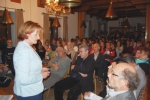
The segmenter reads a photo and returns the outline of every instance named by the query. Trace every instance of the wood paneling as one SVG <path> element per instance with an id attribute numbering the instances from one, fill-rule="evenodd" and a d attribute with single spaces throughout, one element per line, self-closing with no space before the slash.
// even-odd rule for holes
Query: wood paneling
<path id="1" fill-rule="evenodd" d="M 149 4 L 150 4 L 150 0 L 112 0 L 113 3 L 113 6 L 119 18 L 123 18 L 127 15 L 125 14 L 128 13 L 128 17 L 138 17 L 136 16 L 145 17 L 146 15 L 146 5 Z M 111 0 L 87 0 L 83 2 L 82 1 L 82 5 L 77 7 L 72 8 L 73 13 L 74 12 L 78 12 L 85 11 L 87 15 L 88 14 L 92 16 L 96 16 L 101 18 L 105 18 L 105 15 L 107 11 L 110 4 L 110 2 Z M 99 14 L 102 13 L 104 14 Z"/>
<path id="2" fill-rule="evenodd" d="M 146 10 L 146 38 L 147 36 L 146 41 L 150 41 L 150 5 L 147 5 Z"/>
<path id="3" fill-rule="evenodd" d="M 84 38 L 84 34 L 85 30 L 83 27 L 81 28 L 82 21 L 86 19 L 85 18 L 86 13 L 84 12 L 79 12 L 78 15 L 78 35 L 80 39 L 83 38 Z"/>

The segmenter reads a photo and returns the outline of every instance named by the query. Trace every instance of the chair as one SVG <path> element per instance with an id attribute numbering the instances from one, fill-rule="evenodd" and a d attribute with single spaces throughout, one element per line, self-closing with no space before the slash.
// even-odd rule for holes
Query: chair
<path id="1" fill-rule="evenodd" d="M 70 67 L 69 67 L 66 73 L 63 78 L 67 78 L 70 71 Z M 50 87 L 47 91 L 47 98 L 50 93 Z"/>
<path id="2" fill-rule="evenodd" d="M 147 100 L 148 90 L 148 81 L 149 81 L 147 76 L 147 82 L 145 86 L 141 89 L 139 94 L 137 100 Z"/>

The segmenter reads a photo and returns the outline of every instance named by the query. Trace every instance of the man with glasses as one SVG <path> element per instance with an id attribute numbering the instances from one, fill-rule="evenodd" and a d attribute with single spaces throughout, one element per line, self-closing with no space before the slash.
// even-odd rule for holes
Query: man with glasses
<path id="1" fill-rule="evenodd" d="M 109 65 L 108 76 L 108 87 L 114 90 L 107 91 L 107 93 L 108 93 L 106 97 L 102 99 L 103 98 L 98 98 L 98 95 L 97 98 L 99 99 L 96 99 L 96 95 L 94 95 L 94 94 L 90 92 L 86 92 L 84 96 L 86 98 L 91 98 L 88 100 L 136 100 L 134 94 L 133 95 L 133 90 L 137 89 L 137 88 L 139 84 L 139 79 L 137 74 L 135 68 L 128 64 L 129 63 L 123 62 L 114 62 L 110 67 Z"/>
<path id="2" fill-rule="evenodd" d="M 16 48 L 12 46 L 12 41 L 13 40 L 9 39 L 7 41 L 7 47 L 5 48 L 4 49 L 2 53 L 2 59 L 3 63 L 8 64 L 8 67 L 11 71 L 14 76 L 15 76 L 15 72 L 13 62 L 13 54 L 15 49 Z"/>

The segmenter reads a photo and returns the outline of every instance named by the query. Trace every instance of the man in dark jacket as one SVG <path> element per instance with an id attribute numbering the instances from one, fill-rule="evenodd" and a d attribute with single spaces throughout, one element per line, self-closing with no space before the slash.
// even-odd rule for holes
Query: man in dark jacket
<path id="1" fill-rule="evenodd" d="M 90 56 L 88 56 L 89 51 L 89 47 L 86 45 L 80 45 L 79 50 L 79 54 L 80 56 L 78 57 L 76 62 L 74 66 L 73 64 L 71 67 L 72 73 L 71 71 L 70 77 L 64 79 L 60 81 L 55 84 L 54 89 L 55 100 L 63 100 L 63 92 L 66 90 L 70 89 L 70 91 L 69 91 L 67 100 L 77 100 L 77 99 L 80 94 L 85 92 L 86 91 L 92 91 L 94 90 L 93 77 L 94 68 L 95 64 L 95 60 Z"/>
<path id="2" fill-rule="evenodd" d="M 4 48 L 2 55 L 2 61 L 3 63 L 7 63 L 8 65 L 8 67 L 11 71 L 14 76 L 15 76 L 15 72 L 13 62 L 13 55 L 15 48 L 16 47 L 12 47 L 12 40 L 8 39 L 10 40 L 7 40 L 7 46 L 8 47 Z"/>

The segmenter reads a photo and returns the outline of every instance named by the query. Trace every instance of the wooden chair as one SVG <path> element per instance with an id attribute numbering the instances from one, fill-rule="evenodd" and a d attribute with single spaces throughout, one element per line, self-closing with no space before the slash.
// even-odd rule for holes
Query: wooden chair
<path id="1" fill-rule="evenodd" d="M 63 78 L 67 78 L 70 71 L 70 66 L 69 68 Z M 50 87 L 47 91 L 47 98 L 50 93 Z"/>

